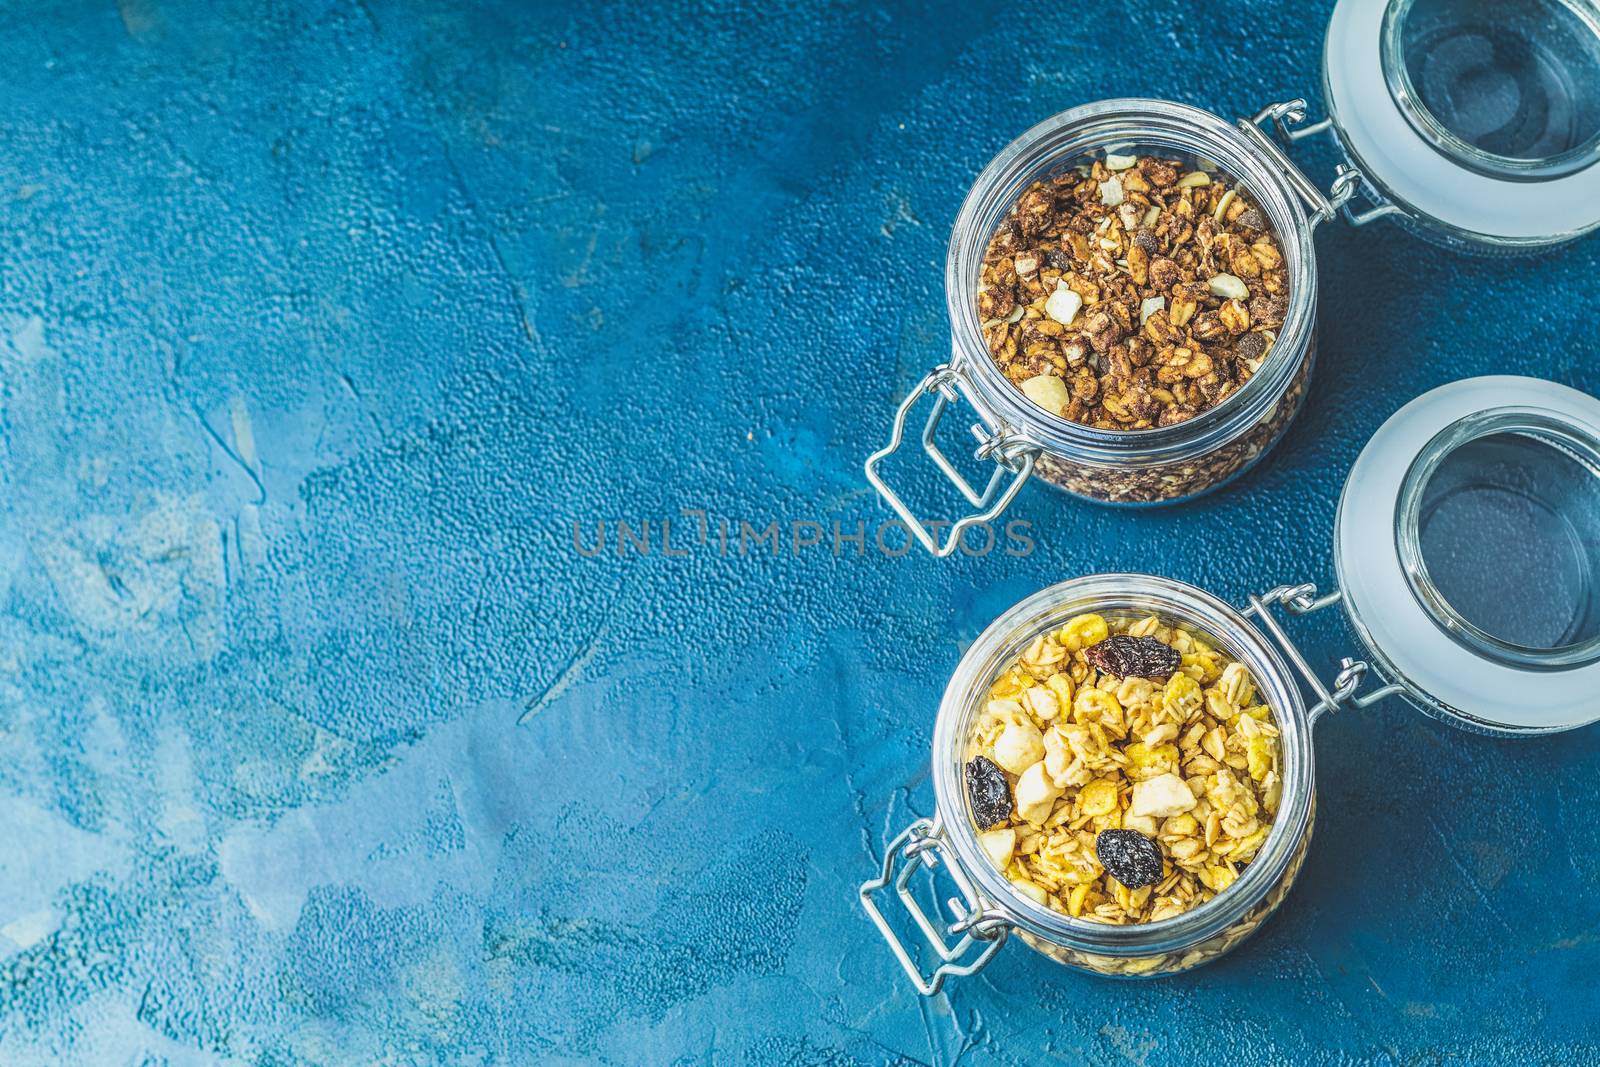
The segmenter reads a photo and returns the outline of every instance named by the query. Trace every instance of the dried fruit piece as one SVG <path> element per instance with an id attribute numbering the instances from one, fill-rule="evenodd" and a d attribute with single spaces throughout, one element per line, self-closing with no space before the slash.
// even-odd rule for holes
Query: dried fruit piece
<path id="1" fill-rule="evenodd" d="M 1070 651 L 1074 651 L 1092 646 L 1107 639 L 1109 632 L 1108 625 L 1103 617 L 1094 613 L 1085 613 L 1070 618 L 1059 632 L 1059 641 Z"/>
<path id="2" fill-rule="evenodd" d="M 1003 828 L 985 832 L 979 835 L 980 845 L 997 868 L 1003 872 L 1009 863 L 1016 843 L 1016 831 L 1010 828 Z"/>
<path id="3" fill-rule="evenodd" d="M 966 764 L 967 789 L 975 820 L 981 829 L 987 830 L 1008 819 L 1014 809 L 1009 783 L 1004 773 L 994 762 L 979 754 Z"/>
<path id="4" fill-rule="evenodd" d="M 1182 666 L 1182 656 L 1178 651 L 1154 637 L 1132 637 L 1125 635 L 1114 635 L 1084 650 L 1085 658 L 1099 670 L 1120 677 L 1140 677 L 1166 681 Z"/>
<path id="5" fill-rule="evenodd" d="M 1240 213 L 1233 221 L 1241 228 L 1256 231 L 1262 231 L 1267 229 L 1268 224 L 1265 216 L 1258 208 L 1250 207 Z"/>
<path id="6" fill-rule="evenodd" d="M 1045 762 L 1042 760 L 1025 770 L 1019 778 L 1016 793 L 1017 815 L 1024 820 L 1035 825 L 1041 825 L 1052 810 L 1064 787 L 1057 786 L 1049 775 Z"/>
<path id="7" fill-rule="evenodd" d="M 1084 786 L 1080 794 L 1082 814 L 1093 817 L 1106 815 L 1117 809 L 1118 791 L 1116 781 L 1108 779 L 1097 779 Z"/>
<path id="8" fill-rule="evenodd" d="M 1029 767 L 1043 759 L 1045 752 L 1041 732 L 1030 719 L 1020 718 L 1007 726 L 994 745 L 994 761 L 1007 771 L 1020 775 Z"/>
<path id="9" fill-rule="evenodd" d="M 1208 287 L 1214 295 L 1229 299 L 1242 300 L 1248 297 L 1249 291 L 1243 280 L 1234 275 L 1226 273 L 1219 273 L 1209 280 Z"/>
<path id="10" fill-rule="evenodd" d="M 1064 326 L 1071 324 L 1084 304 L 1079 294 L 1068 287 L 1064 281 L 1058 281 L 1056 289 L 1046 301 L 1045 312 L 1050 318 Z"/>
<path id="11" fill-rule="evenodd" d="M 1165 818 L 1190 811 L 1197 805 L 1197 798 L 1184 780 L 1175 774 L 1169 772 L 1156 777 L 1134 783 L 1129 810 L 1134 816 L 1152 816 L 1158 818 Z"/>
<path id="12" fill-rule="evenodd" d="M 1055 415 L 1061 415 L 1070 403 L 1070 396 L 1063 380 L 1056 376 L 1047 374 L 1033 377 L 1023 382 L 1021 386 L 1023 392 L 1033 403 Z"/>
<path id="13" fill-rule="evenodd" d="M 1164 868 L 1164 863 L 1160 847 L 1154 840 L 1134 830 L 1112 829 L 1103 831 L 1096 837 L 1096 855 L 1105 871 L 1128 889 L 1132 890 L 1155 884 L 1161 880 Z"/>

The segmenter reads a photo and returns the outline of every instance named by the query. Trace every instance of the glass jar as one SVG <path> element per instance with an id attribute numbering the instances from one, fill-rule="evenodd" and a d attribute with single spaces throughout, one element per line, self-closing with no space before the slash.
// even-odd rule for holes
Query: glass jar
<path id="1" fill-rule="evenodd" d="M 955 552 L 967 528 L 996 519 L 1032 475 L 1089 500 L 1124 505 L 1174 503 L 1211 491 L 1250 468 L 1282 435 L 1303 403 L 1315 356 L 1316 264 L 1312 237 L 1315 226 L 1338 217 L 1355 226 L 1390 217 L 1435 243 L 1482 252 L 1520 252 L 1550 247 L 1600 227 L 1600 128 L 1592 86 L 1600 83 L 1600 25 L 1588 0 L 1514 0 L 1515 20 L 1471 0 L 1338 0 L 1330 22 L 1323 69 L 1329 118 L 1308 125 L 1304 100 L 1268 105 L 1251 119 L 1232 122 L 1181 103 L 1140 99 L 1104 101 L 1065 111 L 1030 129 L 993 159 L 976 180 L 958 215 L 946 259 L 946 295 L 952 330 L 952 358 L 928 373 L 896 409 L 888 444 L 865 461 L 866 477 L 926 549 L 941 557 Z M 976 305 L 982 261 L 990 238 L 1024 188 L 1106 152 L 1158 151 L 1216 167 L 1247 188 L 1272 223 L 1289 272 L 1289 307 L 1265 363 L 1245 385 L 1213 408 L 1174 426 L 1128 431 L 1099 430 L 1054 415 L 1029 401 L 997 368 L 986 348 Z M 924 394 L 933 397 L 920 435 L 925 452 L 975 509 L 952 523 L 942 541 L 883 478 L 878 467 L 901 446 L 910 412 Z M 976 459 L 994 463 L 981 489 L 960 472 L 934 439 L 949 404 L 963 402 L 975 411 Z M 1283 151 L 1295 140 L 1330 133 L 1346 158 L 1326 192 L 1306 176 Z M 1493 117 L 1508 107 L 1566 100 L 1571 119 L 1491 128 Z M 1371 205 L 1356 211 L 1358 194 Z"/>
<path id="2" fill-rule="evenodd" d="M 1328 119 L 1285 134 L 1292 139 L 1327 131 L 1360 175 L 1376 207 L 1371 217 L 1388 216 L 1427 241 L 1480 255 L 1538 252 L 1580 237 L 1600 226 L 1600 70 L 1600 7 L 1588 0 L 1339 0 L 1330 18 L 1324 53 L 1324 96 Z"/>
<path id="3" fill-rule="evenodd" d="M 1311 585 L 1281 585 L 1236 609 L 1207 592 L 1167 578 L 1128 574 L 1097 575 L 1061 582 L 1022 601 L 988 626 L 959 662 L 939 706 L 932 751 L 937 816 L 912 825 L 889 846 L 879 876 L 861 885 L 860 900 L 920 992 L 931 996 L 948 977 L 972 973 L 990 960 L 1011 934 L 1059 963 L 1112 977 L 1163 976 L 1204 964 L 1237 947 L 1283 901 L 1304 863 L 1315 817 L 1312 729 L 1320 716 L 1339 707 L 1364 706 L 1395 694 L 1458 727 L 1510 736 L 1565 730 L 1600 720 L 1600 399 L 1538 379 L 1496 376 L 1451 383 L 1414 400 L 1386 422 L 1364 448 L 1343 488 L 1332 548 L 1338 591 L 1319 598 Z M 1284 796 L 1266 842 L 1235 883 L 1204 904 L 1168 920 L 1114 926 L 1070 917 L 1022 895 L 987 858 L 980 847 L 962 775 L 967 742 L 994 679 L 1040 634 L 1087 610 L 1112 617 L 1157 614 L 1167 623 L 1201 635 L 1248 668 L 1280 731 Z M 1366 648 L 1367 660 L 1344 659 L 1331 682 L 1312 669 L 1277 616 L 1310 613 L 1338 602 Z M 924 970 L 878 905 L 877 893 L 891 886 L 939 961 Z M 947 870 L 961 894 L 935 917 L 919 904 L 910 879 L 924 867 Z"/>

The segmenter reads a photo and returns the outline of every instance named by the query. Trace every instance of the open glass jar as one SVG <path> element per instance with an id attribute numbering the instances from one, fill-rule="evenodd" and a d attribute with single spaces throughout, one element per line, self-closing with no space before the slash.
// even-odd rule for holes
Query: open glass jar
<path id="1" fill-rule="evenodd" d="M 937 816 L 910 826 L 888 848 L 881 872 L 859 888 L 862 903 L 919 991 L 931 996 L 949 976 L 969 974 L 989 961 L 1011 934 L 1060 963 L 1115 978 L 1173 974 L 1211 961 L 1241 943 L 1282 902 L 1304 863 L 1316 812 L 1312 731 L 1322 713 L 1395 695 L 1459 727 L 1511 736 L 1566 730 L 1600 719 L 1600 399 L 1537 379 L 1495 376 L 1453 383 L 1425 394 L 1391 417 L 1364 448 L 1344 486 L 1332 548 L 1338 591 L 1319 598 L 1311 585 L 1280 585 L 1237 609 L 1204 591 L 1167 578 L 1126 574 L 1098 575 L 1061 582 L 1022 601 L 990 625 L 961 659 L 940 703 L 932 752 Z M 1278 727 L 1283 795 L 1266 842 L 1234 883 L 1191 911 L 1154 922 L 1116 926 L 1068 916 L 1019 891 L 985 856 L 961 773 L 971 730 L 997 674 L 1041 634 L 1086 611 L 1112 618 L 1157 614 L 1165 624 L 1197 634 L 1247 668 Z M 1331 682 L 1311 668 L 1275 614 L 1302 615 L 1339 602 L 1368 652 L 1365 660 L 1344 659 Z M 924 969 L 878 907 L 877 894 L 891 885 L 939 961 Z M 947 869 L 960 891 L 945 914 L 931 916 L 917 901 L 910 878 L 922 867 Z"/>
<path id="2" fill-rule="evenodd" d="M 939 557 L 955 552 L 967 528 L 994 519 L 1033 475 L 1086 499 L 1115 504 L 1172 504 L 1212 490 L 1254 465 L 1284 433 L 1303 402 L 1315 357 L 1316 269 L 1313 230 L 1334 217 L 1358 226 L 1386 216 L 1439 244 L 1493 254 L 1537 250 L 1579 237 L 1600 224 L 1600 19 L 1591 0 L 1514 0 L 1510 9 L 1469 0 L 1338 0 L 1330 24 L 1323 67 L 1328 118 L 1307 125 L 1304 100 L 1268 105 L 1250 120 L 1229 121 L 1181 103 L 1139 99 L 1102 101 L 1062 112 L 1027 131 L 992 160 L 975 181 L 958 215 L 947 254 L 946 293 L 954 352 L 904 399 L 894 415 L 889 443 L 864 464 L 868 480 L 924 546 Z M 1223 172 L 1249 192 L 1269 221 L 1285 260 L 1289 304 L 1266 359 L 1254 376 L 1215 406 L 1175 425 L 1125 430 L 1099 429 L 1062 418 L 1031 402 L 995 365 L 984 339 L 976 303 L 986 247 L 1023 189 L 1108 154 L 1157 153 Z M 953 522 L 942 539 L 912 512 L 878 469 L 900 446 L 911 411 L 925 393 L 933 398 L 920 436 L 926 453 L 975 509 Z M 952 402 L 975 411 L 976 458 L 995 464 L 981 489 L 961 474 L 935 441 L 936 428 Z M 1282 146 L 1322 132 L 1332 136 L 1346 159 L 1325 192 L 1290 160 Z"/>

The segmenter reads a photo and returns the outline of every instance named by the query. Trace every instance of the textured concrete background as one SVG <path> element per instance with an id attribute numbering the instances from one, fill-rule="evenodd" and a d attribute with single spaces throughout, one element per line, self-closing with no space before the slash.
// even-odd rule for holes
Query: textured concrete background
<path id="1" fill-rule="evenodd" d="M 1110 95 L 1168 95 L 1232 114 L 1317 87 L 1326 2 L 700 7 L 606 3 L 577 10 L 393 3 L 319 7 L 128 1 L 11 6 L 0 49 L 5 108 L 0 200 L 0 1063 L 175 1064 L 1584 1063 L 1600 1057 L 1600 731 L 1509 743 L 1457 733 L 1396 703 L 1332 717 L 1318 729 L 1320 823 L 1310 861 L 1285 910 L 1241 952 L 1199 974 L 1123 985 L 1069 973 L 1014 945 L 982 976 L 927 1002 L 913 995 L 853 901 L 888 837 L 932 806 L 927 764 L 935 700 L 965 644 L 1004 607 L 1047 582 L 1093 570 L 1144 569 L 1198 582 L 1232 599 L 1291 578 L 1329 582 L 1329 531 L 1341 478 L 1376 425 L 1418 391 L 1468 374 L 1524 370 L 1594 392 L 1600 241 L 1525 263 L 1476 262 L 1442 254 L 1386 226 L 1321 234 L 1323 355 L 1309 405 L 1271 463 L 1219 496 L 1175 511 L 1112 512 L 1033 487 L 1014 506 L 1038 542 L 1032 556 L 952 560 L 715 549 L 715 522 L 880 521 L 858 470 L 899 395 L 948 349 L 941 266 L 950 224 L 972 176 L 1010 137 L 1056 109 Z M 571 530 L 651 521 L 652 555 L 582 557 Z M 1352 649 L 1336 617 L 1300 628 L 1317 663 Z M 687 507 L 709 513 L 711 544 L 678 517 L 679 559 L 661 555 L 660 523 Z"/>

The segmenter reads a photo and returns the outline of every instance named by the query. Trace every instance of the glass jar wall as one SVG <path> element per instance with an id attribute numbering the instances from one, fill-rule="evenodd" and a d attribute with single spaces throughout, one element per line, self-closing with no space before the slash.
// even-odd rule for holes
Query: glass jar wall
<path id="1" fill-rule="evenodd" d="M 991 944 L 1013 931 L 1027 945 L 1062 964 L 1112 977 L 1152 977 L 1184 971 L 1222 956 L 1246 939 L 1283 900 L 1301 869 L 1311 834 L 1314 799 L 1310 714 L 1283 656 L 1241 613 L 1199 589 L 1169 579 L 1137 574 L 1105 574 L 1066 581 L 1023 600 L 988 627 L 963 658 L 946 688 L 935 727 L 933 754 L 938 820 L 927 832 L 934 840 L 907 848 L 906 860 L 936 850 L 955 871 L 966 898 L 967 915 L 953 924 L 957 931 L 980 931 Z M 1278 729 L 1283 788 L 1276 816 L 1262 846 L 1233 883 L 1207 901 L 1177 916 L 1150 922 L 1118 925 L 1074 917 L 1019 890 L 995 865 L 982 848 L 963 777 L 966 751 L 974 722 L 986 704 L 991 684 L 1040 634 L 1058 629 L 1069 619 L 1089 611 L 1108 618 L 1157 616 L 1166 624 L 1199 636 L 1247 668 Z M 931 980 L 920 973 L 871 898 L 893 880 L 887 868 L 883 879 L 863 886 L 862 897 L 912 978 L 925 993 L 947 974 L 970 973 L 946 945 L 939 950 L 945 961 Z"/>
<path id="2" fill-rule="evenodd" d="M 1164 503 L 1186 499 L 1215 488 L 1256 462 L 1284 432 L 1301 402 L 1312 368 L 1316 281 L 1310 223 L 1304 209 L 1271 160 L 1236 127 L 1211 114 L 1183 105 L 1149 99 L 1101 102 L 1062 113 L 1028 131 L 992 161 L 975 182 L 958 217 L 947 256 L 946 293 L 955 350 L 953 364 L 968 376 L 976 392 L 999 421 L 1015 428 L 1040 448 L 1037 470 L 1048 482 L 1084 497 L 1110 503 Z M 1176 425 L 1138 430 L 1105 430 L 1059 418 L 1030 401 L 1000 372 L 984 340 L 977 305 L 985 249 L 1022 192 L 1035 181 L 1103 156 L 1108 149 L 1125 155 L 1157 154 L 1182 160 L 1187 166 L 1213 166 L 1246 188 L 1265 213 L 1281 247 L 1288 276 L 1288 308 L 1259 372 L 1216 406 Z"/>

